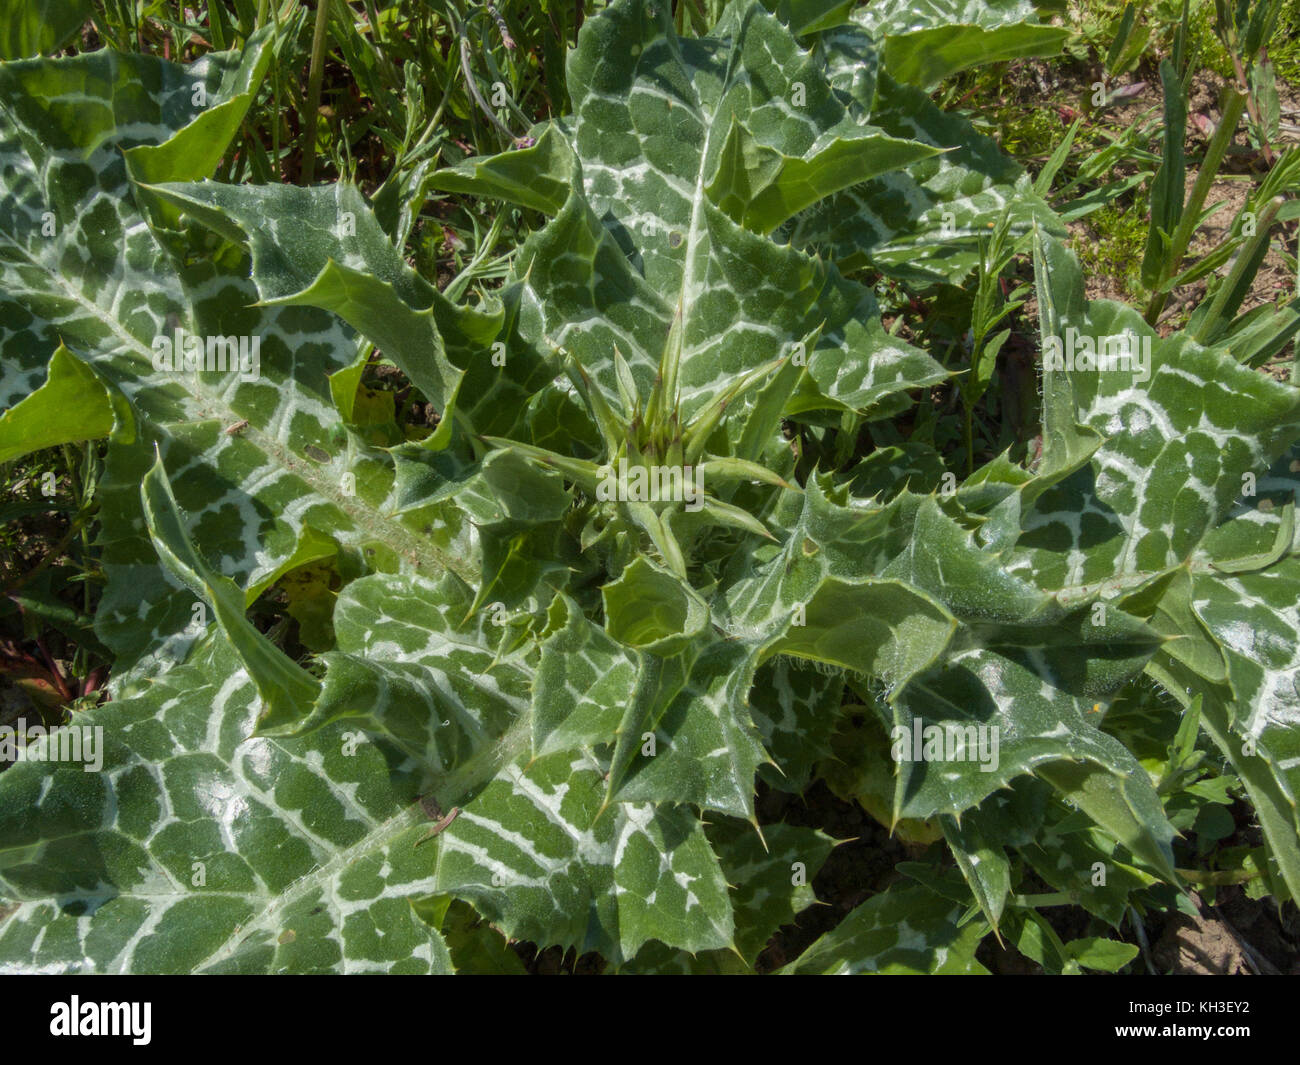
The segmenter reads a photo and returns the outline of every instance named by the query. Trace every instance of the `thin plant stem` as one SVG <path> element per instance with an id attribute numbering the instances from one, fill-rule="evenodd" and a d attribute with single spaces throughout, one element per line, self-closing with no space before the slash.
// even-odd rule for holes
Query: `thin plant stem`
<path id="1" fill-rule="evenodd" d="M 328 35 L 328 24 L 330 0 L 317 0 L 317 4 L 308 85 L 308 94 L 303 117 L 301 139 L 302 162 L 299 185 L 308 185 L 313 181 L 315 166 L 315 141 L 325 54 Z"/>
<path id="2" fill-rule="evenodd" d="M 508 141 L 513 143 L 517 139 L 514 134 L 497 116 L 491 109 L 480 93 L 475 79 L 471 71 L 467 38 L 462 35 L 460 42 L 461 67 L 467 88 L 478 107 L 498 130 L 504 134 Z"/>

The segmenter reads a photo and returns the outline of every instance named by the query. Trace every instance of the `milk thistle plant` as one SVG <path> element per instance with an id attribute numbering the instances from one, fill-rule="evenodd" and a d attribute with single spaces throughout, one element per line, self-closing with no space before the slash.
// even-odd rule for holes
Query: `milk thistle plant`
<path id="1" fill-rule="evenodd" d="M 1300 568 L 1293 507 L 1300 478 L 1300 391 L 1252 368 L 1287 343 L 1296 319 L 1224 298 L 1193 329 L 1163 333 L 1128 305 L 1091 299 L 1049 191 L 932 93 L 944 80 L 998 61 L 1059 53 L 1070 33 L 1025 1 L 701 4 L 616 0 L 587 14 L 568 57 L 553 57 L 516 5 L 448 5 L 447 17 L 500 74 L 483 84 L 469 43 L 421 67 L 395 3 L 357 44 L 352 6 L 312 22 L 291 3 L 261 24 L 251 4 L 209 5 L 212 50 L 178 60 L 119 49 L 109 21 L 95 22 L 108 46 L 50 57 L 67 39 L 12 43 L 0 70 L 1 461 L 30 463 L 41 449 L 82 446 L 99 594 L 90 630 L 110 665 L 107 688 L 60 719 L 99 730 L 98 771 L 56 757 L 58 730 L 34 737 L 0 774 L 0 972 L 514 972 L 520 943 L 592 955 L 606 972 L 981 972 L 999 939 L 1053 972 L 1142 967 L 1134 929 L 1199 886 L 1240 882 L 1281 904 L 1300 895 Z M 315 110 L 298 146 L 281 133 L 284 56 L 304 40 L 332 48 L 410 109 L 379 129 L 393 163 L 381 184 L 355 180 L 349 139 L 320 167 Z M 899 875 L 818 938 L 795 934 L 835 839 L 765 815 L 755 795 L 824 789 L 861 806 L 912 849 Z M 981 443 L 968 414 L 1010 394 L 997 369 L 1030 352 L 1031 429 Z M 902 326 L 908 299 L 950 301 L 982 293 L 969 349 Z M 428 201 L 473 205 L 473 253 L 444 238 L 454 277 L 427 268 Z M 1190 838 L 1238 799 L 1259 838 L 1211 869 Z M 1084 909 L 1094 931 L 1063 942 L 1046 906 Z M 550 118 L 521 127 L 523 84 L 547 97 Z M 299 148 L 313 161 L 301 186 L 278 172 Z M 1033 265 L 1019 299 L 999 285 L 1016 261 Z M 439 130 L 453 120 L 477 140 L 457 149 Z M 1015 314 L 1032 289 L 1037 316 Z"/>

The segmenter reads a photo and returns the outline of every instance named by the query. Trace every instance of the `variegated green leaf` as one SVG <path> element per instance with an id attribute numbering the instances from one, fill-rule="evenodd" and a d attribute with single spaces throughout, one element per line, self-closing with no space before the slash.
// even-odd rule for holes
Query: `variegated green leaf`
<path id="1" fill-rule="evenodd" d="M 193 625 L 195 601 L 161 570 L 145 532 L 138 489 L 158 447 L 201 550 L 212 551 L 215 571 L 242 586 L 250 600 L 304 557 L 304 545 L 330 541 L 373 566 L 457 569 L 472 577 L 464 517 L 447 509 L 396 516 L 387 505 L 392 462 L 346 437 L 342 446 L 330 436 L 333 410 L 326 375 L 354 361 L 357 343 L 327 314 L 303 308 L 258 309 L 245 264 L 229 254 L 184 267 L 171 256 L 172 238 L 149 228 L 129 179 L 128 168 L 153 180 L 200 176 L 198 166 L 214 167 L 270 60 L 266 32 L 250 40 L 241 56 L 214 54 L 187 67 L 106 50 L 65 60 L 37 60 L 0 67 L 0 90 L 16 104 L 4 112 L 5 206 L 0 221 L 8 273 L 4 370 L 0 399 L 9 403 L 40 383 L 47 362 L 60 341 L 128 402 L 139 430 L 134 441 L 121 434 L 110 447 L 101 503 L 107 587 L 96 618 L 97 631 L 118 656 L 114 680 L 122 692 L 133 688 L 132 664 L 151 672 L 167 670 L 183 658 L 201 630 Z M 184 356 L 196 341 L 204 364 L 187 368 Z"/>
<path id="2" fill-rule="evenodd" d="M 733 896 L 736 924 L 736 951 L 708 951 L 694 956 L 684 951 L 671 951 L 658 942 L 649 943 L 623 971 L 629 973 L 686 974 L 749 972 L 776 929 L 792 922 L 799 912 L 816 901 L 811 884 L 835 843 L 821 832 L 781 823 L 763 827 L 761 836 L 753 826 L 735 820 L 723 820 L 707 827 L 706 834 L 717 852 Z"/>
<path id="3" fill-rule="evenodd" d="M 759 668 L 750 697 L 750 714 L 773 763 L 759 767 L 762 777 L 769 785 L 782 790 L 800 791 L 810 782 L 816 762 L 830 753 L 830 738 L 835 728 L 844 691 L 844 678 L 839 670 L 779 654 Z"/>
<path id="4" fill-rule="evenodd" d="M 260 710 L 256 688 L 227 644 L 213 634 L 201 643 L 188 662 L 155 681 L 146 692 L 79 715 L 71 730 L 97 730 L 102 766 L 96 773 L 77 765 L 26 760 L 4 772 L 0 823 L 0 892 L 19 906 L 0 927 L 0 969 L 27 972 L 448 972 L 451 962 L 439 934 L 416 915 L 411 903 L 431 889 L 428 861 L 414 846 L 425 820 L 417 800 L 418 767 L 387 741 L 352 736 L 337 725 L 304 740 L 248 739 Z"/>
<path id="5" fill-rule="evenodd" d="M 983 63 L 1022 57 L 1054 54 L 1060 50 L 1069 34 L 1068 29 L 1041 24 L 1034 4 L 1026 0 L 890 0 L 865 6 L 854 12 L 851 19 L 884 45 L 884 67 L 897 79 L 929 89 L 952 73 Z"/>
<path id="6" fill-rule="evenodd" d="M 731 948 L 735 928 L 725 878 L 697 817 L 687 807 L 619 802 L 602 810 L 604 768 L 594 757 L 561 753 L 536 759 L 528 768 L 508 767 L 439 835 L 436 879 L 437 889 L 469 899 L 481 913 L 512 937 L 599 951 L 614 964 L 631 957 L 651 938 L 691 951 Z"/>
<path id="7" fill-rule="evenodd" d="M 832 931 L 822 936 L 801 956 L 781 971 L 787 974 L 847 975 L 868 974 L 986 974 L 987 970 L 975 959 L 975 948 L 988 929 L 977 920 L 958 927 L 963 906 L 918 885 L 895 885 L 861 904 Z"/>
<path id="8" fill-rule="evenodd" d="M 1247 780 L 1272 852 L 1293 893 L 1300 887 L 1294 772 L 1295 717 L 1290 689 L 1293 525 L 1290 510 L 1296 498 L 1293 443 L 1300 435 L 1300 392 L 1251 371 L 1217 349 L 1202 347 L 1181 334 L 1159 339 L 1132 310 L 1104 301 L 1084 302 L 1078 266 L 1049 241 L 1040 257 L 1039 277 L 1053 314 L 1045 320 L 1057 356 L 1043 386 L 1058 399 L 1046 409 L 1044 464 L 1052 460 L 1048 449 L 1063 450 L 1075 424 L 1105 439 L 1087 465 L 1042 493 L 1025 515 L 1023 532 L 1007 567 L 1069 601 L 1102 593 L 1175 639 L 1147 667 L 1184 704 L 1193 691 L 1204 690 L 1208 709 L 1202 723 Z M 1123 353 L 1113 345 L 1128 337 Z"/>
<path id="9" fill-rule="evenodd" d="M 1058 236 L 1065 235 L 1058 218 L 1034 192 L 1024 171 L 964 118 L 941 111 L 920 89 L 899 83 L 886 73 L 863 84 L 864 57 L 872 54 L 873 45 L 862 29 L 844 27 L 824 35 L 830 80 L 857 121 L 946 150 L 943 154 L 853 185 L 793 219 L 782 231 L 794 246 L 818 250 L 833 257 L 845 271 L 867 264 L 893 277 L 924 286 L 938 281 L 959 284 L 979 263 L 980 243 L 1005 214 L 1010 233 L 1018 238 L 1029 233 L 1034 224 Z"/>
<path id="10" fill-rule="evenodd" d="M 448 358 L 464 364 L 496 336 L 502 322 L 499 308 L 476 311 L 455 306 L 405 264 L 357 190 L 343 182 L 326 188 L 302 189 L 291 186 L 231 186 L 208 182 L 196 185 L 163 184 L 148 190 L 225 236 L 249 243 L 253 261 L 253 277 L 263 301 L 272 306 L 311 306 L 333 311 L 382 349 L 443 415 L 437 430 L 426 440 L 427 447 L 445 447 L 450 438 L 463 371 Z"/>

